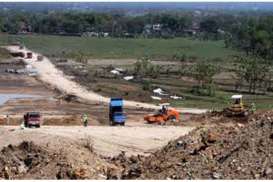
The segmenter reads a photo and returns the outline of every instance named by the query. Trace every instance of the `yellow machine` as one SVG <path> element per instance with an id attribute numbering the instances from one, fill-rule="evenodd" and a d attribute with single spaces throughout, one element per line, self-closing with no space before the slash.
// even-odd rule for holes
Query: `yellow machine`
<path id="1" fill-rule="evenodd" d="M 249 113 L 249 109 L 247 109 L 245 105 L 243 103 L 242 95 L 232 95 L 231 99 L 233 100 L 233 104 L 229 107 L 224 109 L 224 114 L 227 116 L 247 116 Z"/>

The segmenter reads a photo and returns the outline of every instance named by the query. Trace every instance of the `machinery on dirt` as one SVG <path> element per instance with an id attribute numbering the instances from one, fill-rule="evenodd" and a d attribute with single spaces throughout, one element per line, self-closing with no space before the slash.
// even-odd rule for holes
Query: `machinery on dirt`
<path id="1" fill-rule="evenodd" d="M 144 116 L 144 120 L 148 122 L 150 124 L 156 123 L 159 124 L 164 124 L 169 121 L 174 122 L 179 121 L 179 113 L 176 109 L 172 108 L 169 107 L 169 104 L 162 104 L 161 106 L 162 108 L 160 110 L 153 114 L 151 114 Z"/>
<path id="2" fill-rule="evenodd" d="M 14 57 L 19 57 L 24 58 L 25 56 L 26 55 L 22 52 L 11 52 L 10 54 Z"/>
<path id="3" fill-rule="evenodd" d="M 118 125 L 125 125 L 126 116 L 125 115 L 123 111 L 123 99 L 121 98 L 111 98 L 109 106 L 109 118 L 110 124 L 111 126 Z"/>
<path id="4" fill-rule="evenodd" d="M 248 106 L 244 105 L 242 97 L 244 97 L 241 95 L 232 95 L 231 98 L 233 100 L 233 104 L 229 107 L 224 109 L 223 112 L 224 115 L 228 117 L 243 117 L 248 116 L 251 112 L 255 112 L 252 110 L 250 110 L 250 108 Z"/>
<path id="5" fill-rule="evenodd" d="M 29 59 L 32 59 L 33 55 L 32 52 L 27 52 L 27 57 L 25 58 Z"/>
<path id="6" fill-rule="evenodd" d="M 27 127 L 34 127 L 39 128 L 41 124 L 41 114 L 38 112 L 27 112 L 24 116 L 24 126 Z"/>

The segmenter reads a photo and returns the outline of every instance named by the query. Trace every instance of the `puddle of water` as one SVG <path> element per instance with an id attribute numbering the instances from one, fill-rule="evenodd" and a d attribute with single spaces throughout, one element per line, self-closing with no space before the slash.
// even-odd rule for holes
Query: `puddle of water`
<path id="1" fill-rule="evenodd" d="M 17 99 L 32 98 L 36 98 L 41 97 L 37 95 L 23 94 L 0 94 L 0 105 L 2 105 L 9 100 L 13 99 Z"/>

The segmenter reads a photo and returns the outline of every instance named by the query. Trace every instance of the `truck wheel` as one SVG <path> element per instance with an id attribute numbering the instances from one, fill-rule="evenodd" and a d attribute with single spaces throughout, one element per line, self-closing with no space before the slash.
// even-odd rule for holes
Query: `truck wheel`
<path id="1" fill-rule="evenodd" d="M 176 122 L 176 117 L 175 116 L 171 116 L 167 119 L 172 122 Z"/>
<path id="2" fill-rule="evenodd" d="M 126 124 L 124 123 L 119 124 L 122 126 L 123 126 Z"/>
<path id="3" fill-rule="evenodd" d="M 161 122 L 160 120 L 159 125 L 164 126 L 162 125 L 166 125 L 166 122 L 162 121 Z"/>
<path id="4" fill-rule="evenodd" d="M 36 125 L 36 128 L 40 128 L 40 125 Z"/>

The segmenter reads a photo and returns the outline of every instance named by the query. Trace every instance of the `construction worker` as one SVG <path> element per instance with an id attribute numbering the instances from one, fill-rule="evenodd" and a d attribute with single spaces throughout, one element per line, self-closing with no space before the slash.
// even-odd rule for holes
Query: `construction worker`
<path id="1" fill-rule="evenodd" d="M 9 117 L 9 114 L 7 114 L 6 117 L 7 125 L 9 125 L 9 119 L 10 121 Z"/>
<path id="2" fill-rule="evenodd" d="M 165 114 L 167 112 L 167 108 L 164 104 L 162 107 L 162 114 Z"/>
<path id="3" fill-rule="evenodd" d="M 25 127 L 25 124 L 23 120 L 22 123 L 20 124 L 20 128 L 22 131 Z"/>
<path id="4" fill-rule="evenodd" d="M 88 125 L 88 118 L 87 114 L 83 114 L 82 119 L 82 120 L 84 127 L 87 127 Z"/>
<path id="5" fill-rule="evenodd" d="M 256 107 L 255 103 L 251 103 L 251 107 L 250 110 L 253 114 L 256 110 Z"/>

